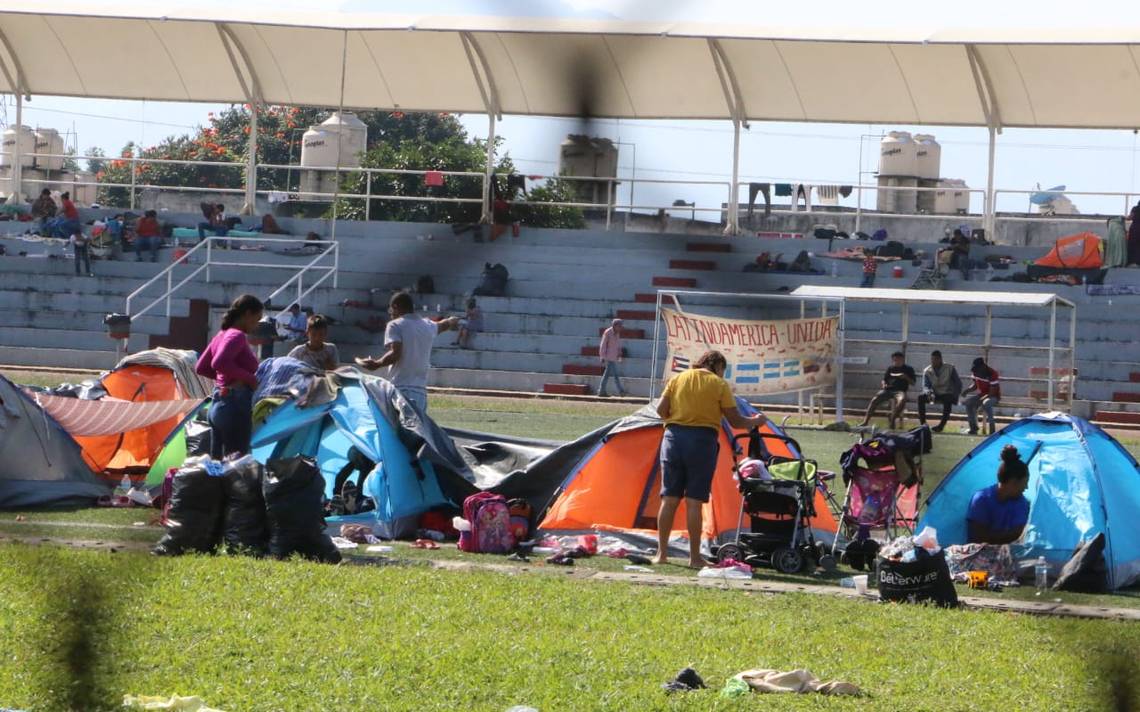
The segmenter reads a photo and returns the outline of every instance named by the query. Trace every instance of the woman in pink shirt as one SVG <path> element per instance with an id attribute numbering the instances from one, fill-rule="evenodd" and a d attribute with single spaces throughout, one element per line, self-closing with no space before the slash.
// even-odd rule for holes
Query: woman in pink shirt
<path id="1" fill-rule="evenodd" d="M 245 454 L 249 452 L 252 432 L 252 395 L 257 386 L 256 373 L 259 363 L 248 343 L 247 336 L 262 318 L 264 306 L 256 296 L 246 294 L 237 298 L 223 317 L 222 328 L 199 357 L 196 367 L 197 374 L 214 380 L 215 388 L 208 418 L 211 428 L 211 457 L 217 460 L 234 453 Z"/>
<path id="2" fill-rule="evenodd" d="M 627 395 L 621 383 L 618 365 L 622 358 L 621 329 L 622 319 L 614 319 L 610 327 L 603 332 L 599 347 L 599 357 L 604 369 L 598 392 L 599 396 L 606 396 L 606 385 L 612 376 L 619 396 Z"/>

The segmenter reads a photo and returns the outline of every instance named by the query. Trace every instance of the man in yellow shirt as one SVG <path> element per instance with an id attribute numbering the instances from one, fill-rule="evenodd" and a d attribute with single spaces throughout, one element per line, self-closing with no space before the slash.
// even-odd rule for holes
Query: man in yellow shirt
<path id="1" fill-rule="evenodd" d="M 658 552 L 653 561 L 657 564 L 666 564 L 668 542 L 676 511 L 683 496 L 686 506 L 686 520 L 690 546 L 689 567 L 700 568 L 706 564 L 700 554 L 702 527 L 702 505 L 709 500 L 719 449 L 719 431 L 723 417 L 734 428 L 747 430 L 761 426 L 767 421 L 764 415 L 745 417 L 739 411 L 729 385 L 723 378 L 727 365 L 725 357 L 715 349 L 703 355 L 690 370 L 673 377 L 667 384 L 657 407 L 658 415 L 665 421 L 666 429 L 661 448 L 662 500 L 658 518 Z"/>

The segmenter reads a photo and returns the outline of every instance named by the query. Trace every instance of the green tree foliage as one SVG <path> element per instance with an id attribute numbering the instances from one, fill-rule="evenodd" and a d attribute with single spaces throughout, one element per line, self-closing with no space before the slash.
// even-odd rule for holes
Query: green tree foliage
<path id="1" fill-rule="evenodd" d="M 470 137 L 456 116 L 448 113 L 419 112 L 415 113 L 373 111 L 357 114 L 368 127 L 368 149 L 362 157 L 363 168 L 416 171 L 466 172 L 479 175 L 446 177 L 442 186 L 426 186 L 422 175 L 393 173 L 368 176 L 363 172 L 348 174 L 341 181 L 341 193 L 463 199 L 470 202 L 426 202 L 411 200 L 341 198 L 336 205 L 338 218 L 456 223 L 477 221 L 481 214 L 482 178 L 486 153 L 486 143 Z M 99 202 L 110 205 L 128 205 L 132 167 L 129 158 L 180 160 L 224 165 L 179 165 L 143 161 L 135 164 L 134 184 L 239 190 L 244 186 L 244 168 L 250 133 L 250 106 L 235 105 L 208 118 L 209 123 L 192 135 L 170 136 L 154 146 L 143 148 L 129 142 L 118 158 L 88 162 L 100 183 L 120 184 L 99 189 Z M 327 118 L 329 112 L 323 109 L 266 105 L 258 110 L 257 163 L 288 166 L 299 164 L 303 131 Z M 585 224 L 580 211 L 574 208 L 517 205 L 511 216 L 533 226 L 580 227 Z M 299 187 L 300 170 L 262 168 L 257 175 L 258 190 L 297 192 Z M 558 180 L 530 191 L 530 201 L 555 202 L 573 200 L 570 194 Z M 497 174 L 514 172 L 510 158 L 504 154 L 496 163 Z"/>

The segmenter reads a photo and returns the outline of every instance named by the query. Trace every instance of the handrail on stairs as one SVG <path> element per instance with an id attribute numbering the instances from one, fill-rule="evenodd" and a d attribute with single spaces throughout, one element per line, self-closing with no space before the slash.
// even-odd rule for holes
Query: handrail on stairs
<path id="1" fill-rule="evenodd" d="M 289 279 L 266 298 L 266 304 L 296 282 L 298 303 L 331 278 L 333 289 L 338 285 L 339 257 L 339 242 L 332 240 L 299 240 L 295 238 L 272 238 L 268 237 L 242 238 L 208 236 L 164 269 L 132 292 L 126 299 L 125 312 L 133 321 L 165 301 L 165 317 L 170 318 L 172 295 L 205 270 L 207 283 L 211 282 L 210 267 L 233 267 L 287 269 L 297 270 Z M 324 247 L 311 260 L 299 269 L 290 264 L 223 261 L 215 258 L 214 242 L 227 243 L 245 240 L 278 243 L 299 244 Z M 137 311 L 132 311 L 132 306 L 141 298 L 144 291 L 164 277 L 167 283 L 165 292 Z M 195 267 L 175 285 L 174 272 L 177 268 L 188 265 L 191 257 L 200 250 L 205 250 L 205 261 Z M 323 275 L 304 289 L 304 275 L 311 271 L 322 271 Z M 331 265 L 318 263 L 331 254 L 333 261 Z"/>

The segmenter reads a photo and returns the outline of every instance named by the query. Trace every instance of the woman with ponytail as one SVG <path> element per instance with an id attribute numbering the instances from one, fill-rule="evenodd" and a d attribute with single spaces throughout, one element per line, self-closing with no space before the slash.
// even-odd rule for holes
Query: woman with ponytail
<path id="1" fill-rule="evenodd" d="M 1014 542 L 1019 539 L 1028 520 L 1030 504 L 1023 494 L 1028 485 L 1029 472 L 1017 449 L 1012 445 L 1006 445 L 1001 452 L 1001 463 L 997 472 L 998 483 L 980 490 L 973 495 L 967 513 L 969 542 L 1000 545 Z"/>
<path id="2" fill-rule="evenodd" d="M 252 395 L 257 385 L 256 375 L 258 361 L 248 343 L 247 336 L 262 318 L 264 306 L 256 296 L 245 294 L 236 299 L 223 317 L 221 331 L 214 337 L 197 362 L 196 370 L 199 375 L 214 380 L 215 388 L 208 418 L 212 429 L 211 440 L 211 457 L 219 460 L 230 454 L 244 454 L 249 453 L 252 429 Z"/>

